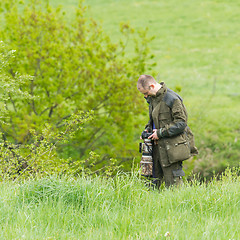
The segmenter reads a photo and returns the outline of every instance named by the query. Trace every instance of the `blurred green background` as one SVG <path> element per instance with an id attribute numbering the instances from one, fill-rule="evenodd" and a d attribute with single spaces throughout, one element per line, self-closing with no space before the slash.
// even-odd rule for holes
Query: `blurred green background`
<path id="1" fill-rule="evenodd" d="M 189 114 L 189 124 L 195 136 L 196 145 L 200 152 L 198 156 L 184 163 L 185 168 L 188 176 L 191 172 L 200 173 L 205 177 L 211 176 L 213 171 L 221 173 L 227 166 L 238 166 L 240 157 L 240 90 L 240 71 L 239 67 L 240 57 L 240 35 L 239 31 L 240 23 L 240 2 L 236 0 L 229 1 L 225 0 L 217 0 L 213 1 L 207 0 L 200 1 L 194 0 L 185 0 L 181 1 L 173 0 L 165 1 L 161 0 L 157 1 L 151 0 L 146 1 L 128 0 L 90 0 L 82 2 L 86 7 L 86 19 L 94 19 L 97 23 L 110 38 L 113 43 L 118 43 L 121 39 L 126 46 L 126 50 L 122 60 L 126 62 L 134 55 L 134 39 L 139 37 L 136 32 L 148 29 L 148 36 L 155 38 L 149 43 L 150 52 L 155 55 L 153 60 L 146 59 L 146 64 L 156 62 L 155 66 L 138 74 L 154 74 L 159 81 L 164 81 L 168 87 L 178 92 L 183 98 Z M 139 162 L 141 157 L 138 151 L 139 136 L 144 127 L 144 123 L 148 122 L 147 105 L 142 98 L 142 108 L 146 110 L 146 114 L 137 116 L 135 120 L 140 122 L 141 126 L 132 125 L 129 131 L 132 135 L 131 141 L 125 140 L 120 145 L 115 157 L 120 157 L 122 148 L 130 149 L 125 171 L 131 168 L 132 160 Z M 50 5 L 56 7 L 60 5 L 67 22 L 71 23 L 79 0 L 49 0 Z M 122 23 L 129 24 L 134 30 L 134 34 L 124 38 L 119 28 Z M 136 88 L 135 94 L 139 97 L 139 93 Z"/>

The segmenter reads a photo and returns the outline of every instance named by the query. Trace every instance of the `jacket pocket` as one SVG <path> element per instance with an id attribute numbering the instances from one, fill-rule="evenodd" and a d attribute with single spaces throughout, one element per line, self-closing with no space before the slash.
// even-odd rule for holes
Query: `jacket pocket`
<path id="1" fill-rule="evenodd" d="M 171 114 L 168 112 L 160 112 L 159 115 L 159 120 L 166 120 L 167 119 L 171 120 Z"/>
<path id="2" fill-rule="evenodd" d="M 158 117 L 159 125 L 160 128 L 163 127 L 171 122 L 171 114 L 168 112 L 163 112 L 161 113 L 160 113 Z"/>
<path id="3" fill-rule="evenodd" d="M 189 143 L 187 139 L 185 139 L 183 134 L 170 138 L 165 140 L 166 148 L 169 161 L 171 164 L 176 162 L 183 161 L 191 157 L 191 155 Z"/>

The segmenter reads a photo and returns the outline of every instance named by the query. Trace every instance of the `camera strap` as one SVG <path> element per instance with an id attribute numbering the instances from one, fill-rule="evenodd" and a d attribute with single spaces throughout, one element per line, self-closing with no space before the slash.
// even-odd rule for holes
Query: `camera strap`
<path id="1" fill-rule="evenodd" d="M 152 154 L 152 150 L 148 144 L 146 143 L 144 144 L 147 146 L 148 150 L 148 152 Z"/>

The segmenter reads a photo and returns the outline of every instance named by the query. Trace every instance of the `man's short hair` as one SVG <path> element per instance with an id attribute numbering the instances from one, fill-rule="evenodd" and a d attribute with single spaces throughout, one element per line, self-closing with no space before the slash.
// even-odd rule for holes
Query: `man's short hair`
<path id="1" fill-rule="evenodd" d="M 156 84 L 157 83 L 153 77 L 149 75 L 141 75 L 138 80 L 137 85 L 138 89 L 141 87 L 145 89 L 152 83 Z"/>

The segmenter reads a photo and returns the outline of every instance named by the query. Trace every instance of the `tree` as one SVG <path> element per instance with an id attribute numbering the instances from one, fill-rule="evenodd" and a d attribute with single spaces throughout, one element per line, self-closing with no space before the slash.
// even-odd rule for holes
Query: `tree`
<path id="1" fill-rule="evenodd" d="M 72 157 L 73 162 L 79 159 L 90 159 L 85 163 L 87 167 L 91 167 L 91 158 L 88 157 L 90 151 L 95 151 L 100 154 L 96 169 L 102 167 L 111 156 L 123 160 L 133 157 L 136 150 L 135 140 L 133 136 L 133 129 L 139 126 L 141 122 L 139 116 L 146 108 L 142 109 L 142 101 L 136 93 L 136 78 L 146 71 L 146 62 L 153 57 L 149 55 L 148 43 L 151 39 L 147 39 L 146 30 L 140 33 L 140 42 L 136 42 L 136 52 L 133 58 L 124 58 L 125 48 L 123 42 L 116 44 L 111 43 L 110 38 L 104 34 L 102 30 L 94 20 L 88 21 L 85 15 L 86 8 L 80 0 L 75 16 L 69 25 L 64 18 L 64 15 L 60 8 L 53 9 L 46 0 L 46 4 L 38 4 L 35 0 L 23 5 L 22 10 L 19 10 L 18 1 L 2 1 L 3 13 L 5 22 L 0 31 L 0 36 L 9 47 L 16 50 L 15 59 L 8 65 L 7 70 L 14 79 L 19 72 L 33 76 L 19 85 L 18 89 L 27 93 L 30 97 L 22 99 L 17 95 L 10 94 L 10 100 L 4 107 L 9 110 L 8 118 L 3 119 L 8 124 L 2 125 L 2 140 L 24 145 L 32 142 L 32 131 L 40 135 L 47 124 L 51 125 L 51 131 L 56 132 L 64 126 L 64 121 L 79 111 L 86 112 L 94 110 L 94 120 L 86 124 L 84 130 L 77 133 L 70 143 L 64 143 L 58 149 L 58 154 L 65 158 Z M 127 36 L 133 32 L 129 25 L 122 24 L 121 29 L 123 36 Z"/>

